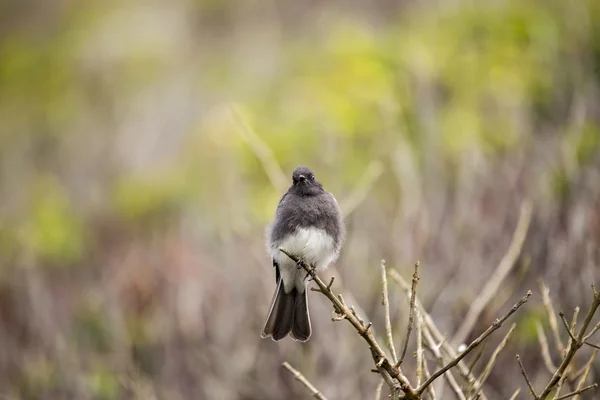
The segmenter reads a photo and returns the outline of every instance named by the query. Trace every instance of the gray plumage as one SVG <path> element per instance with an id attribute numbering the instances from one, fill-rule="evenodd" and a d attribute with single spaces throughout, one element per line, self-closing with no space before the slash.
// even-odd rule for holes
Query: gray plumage
<path id="1" fill-rule="evenodd" d="M 311 169 L 306 167 L 297 167 L 293 174 L 293 184 L 283 196 L 279 202 L 274 222 L 267 231 L 267 248 L 271 255 L 275 271 L 277 288 L 273 297 L 269 313 L 261 334 L 263 338 L 272 337 L 276 342 L 291 333 L 291 338 L 304 342 L 311 337 L 311 327 L 308 307 L 306 270 L 297 268 L 297 264 L 279 251 L 280 246 L 316 267 L 317 272 L 321 271 L 337 259 L 345 237 L 345 229 L 337 201 L 333 195 L 325 190 L 315 178 Z"/>

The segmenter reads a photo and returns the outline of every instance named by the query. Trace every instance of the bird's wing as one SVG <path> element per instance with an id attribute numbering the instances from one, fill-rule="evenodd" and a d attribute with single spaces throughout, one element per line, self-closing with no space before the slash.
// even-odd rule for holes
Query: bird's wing
<path id="1" fill-rule="evenodd" d="M 273 267 L 275 268 L 276 276 L 276 284 L 278 284 L 280 279 L 280 273 L 279 266 L 276 260 L 274 258 L 273 261 Z"/>
<path id="2" fill-rule="evenodd" d="M 279 208 L 283 203 L 284 205 L 285 200 L 287 197 L 289 193 L 290 192 L 286 192 L 281 198 L 279 201 L 278 206 Z"/>
<path id="3" fill-rule="evenodd" d="M 339 204 L 337 200 L 334 195 L 330 192 L 328 192 L 329 195 L 333 200 L 336 205 L 340 205 Z"/>

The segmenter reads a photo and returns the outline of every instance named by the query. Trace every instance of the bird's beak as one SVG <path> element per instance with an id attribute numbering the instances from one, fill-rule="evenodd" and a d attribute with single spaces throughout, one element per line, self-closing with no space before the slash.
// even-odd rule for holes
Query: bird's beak
<path id="1" fill-rule="evenodd" d="M 299 178 L 300 181 L 302 182 L 306 180 L 305 176 L 304 175 L 300 175 Z"/>

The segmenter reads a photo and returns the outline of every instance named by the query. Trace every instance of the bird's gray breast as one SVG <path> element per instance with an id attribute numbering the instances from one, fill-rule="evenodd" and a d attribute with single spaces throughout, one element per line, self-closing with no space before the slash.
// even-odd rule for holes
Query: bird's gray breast
<path id="1" fill-rule="evenodd" d="M 300 228 L 314 228 L 322 230 L 333 239 L 335 243 L 339 243 L 342 227 L 339 209 L 331 194 L 326 193 L 315 196 L 305 196 L 289 195 L 285 202 L 280 205 L 277 211 L 277 217 L 272 229 L 271 236 L 272 241 L 276 242 L 282 240 L 288 235 Z"/>

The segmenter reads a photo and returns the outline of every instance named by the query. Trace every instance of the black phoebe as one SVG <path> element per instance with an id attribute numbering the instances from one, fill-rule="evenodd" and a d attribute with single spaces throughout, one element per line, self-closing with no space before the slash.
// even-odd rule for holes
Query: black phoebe
<path id="1" fill-rule="evenodd" d="M 311 334 L 307 295 L 307 272 L 279 250 L 280 247 L 296 255 L 315 267 L 317 272 L 324 270 L 338 258 L 345 234 L 345 229 L 339 207 L 335 197 L 324 189 L 321 183 L 316 180 L 313 171 L 306 167 L 297 167 L 293 173 L 293 184 L 280 200 L 276 212 L 275 220 L 267 230 L 267 244 L 275 269 L 277 286 L 261 336 L 265 338 L 271 336 L 276 342 L 291 333 L 292 339 L 304 342 L 310 338 Z"/>

